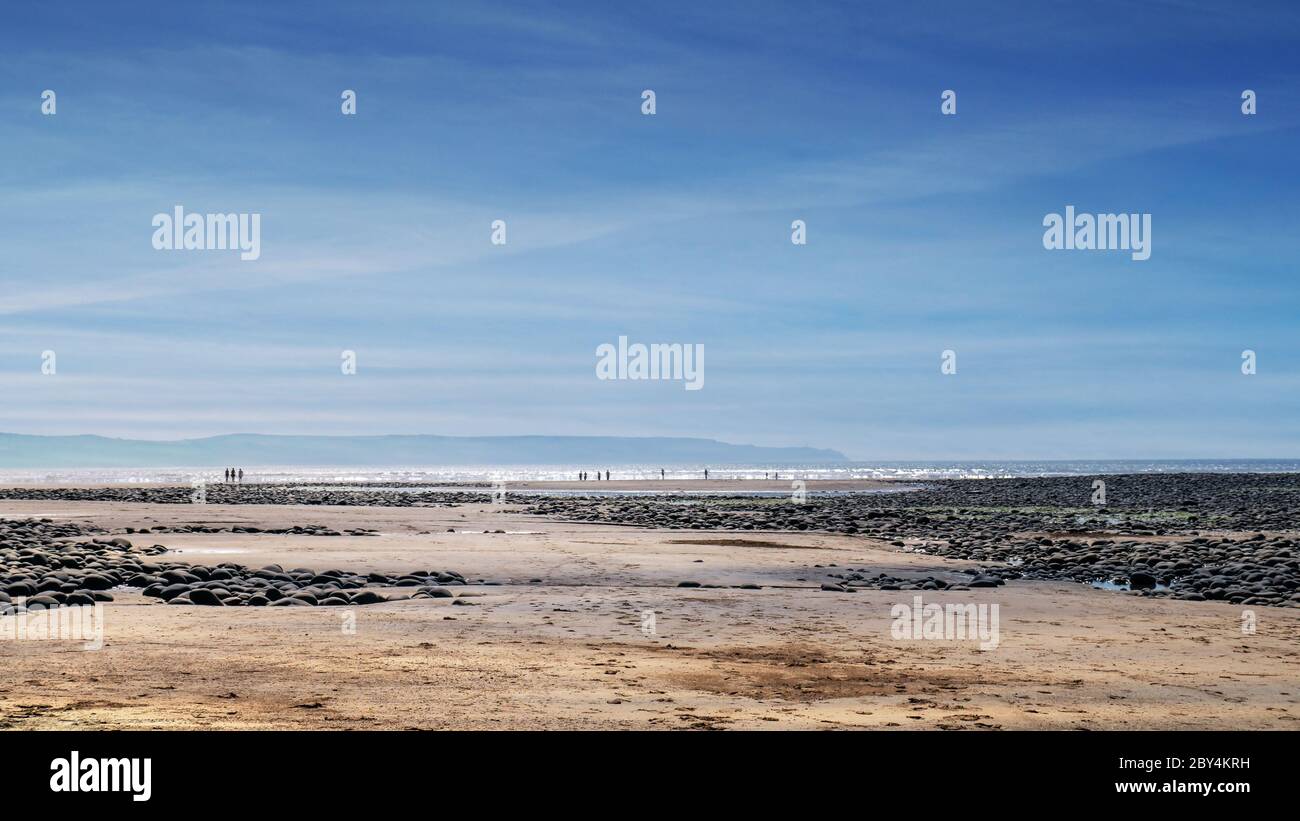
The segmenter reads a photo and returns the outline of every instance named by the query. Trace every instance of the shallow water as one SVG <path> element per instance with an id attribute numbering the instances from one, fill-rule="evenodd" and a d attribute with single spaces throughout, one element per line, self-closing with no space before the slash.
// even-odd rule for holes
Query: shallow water
<path id="1" fill-rule="evenodd" d="M 1118 584 L 1114 582 L 1106 580 L 1094 580 L 1091 584 L 1092 588 L 1113 591 L 1120 591 L 1127 592 L 1131 588 L 1126 584 Z M 1157 584 L 1153 589 L 1159 591 L 1167 591 L 1171 587 L 1161 584 Z"/>
<path id="2" fill-rule="evenodd" d="M 464 482 L 574 481 L 580 471 L 609 470 L 616 480 L 650 480 L 660 478 L 661 466 L 669 480 L 701 479 L 707 466 L 710 479 L 790 481 L 796 479 L 840 480 L 893 479 L 1000 478 L 1140 473 L 1267 473 L 1300 472 L 1300 459 L 1257 460 L 1214 460 L 894 461 L 791 465 L 653 465 L 649 464 L 593 465 L 330 466 L 244 466 L 248 483 L 348 483 L 375 488 L 416 481 L 433 485 Z M 7 482 L 76 485 L 114 483 L 141 484 L 187 484 L 200 477 L 213 484 L 221 482 L 223 466 L 184 466 L 160 468 L 0 469 L 0 484 Z M 582 490 L 574 494 L 597 492 Z"/>

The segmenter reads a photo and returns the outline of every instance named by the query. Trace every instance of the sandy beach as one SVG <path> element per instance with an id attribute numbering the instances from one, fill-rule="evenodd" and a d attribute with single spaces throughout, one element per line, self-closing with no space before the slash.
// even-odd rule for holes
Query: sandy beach
<path id="1" fill-rule="evenodd" d="M 165 504 L 11 498 L 0 501 L 0 519 L 67 522 L 130 541 L 135 549 L 165 546 L 153 559 L 210 567 L 225 563 L 397 574 L 420 568 L 451 569 L 464 578 L 447 598 L 407 598 L 416 587 L 376 586 L 393 601 L 354 607 L 173 607 L 134 588 L 116 587 L 104 609 L 105 647 L 91 652 L 71 641 L 2 641 L 10 685 L 0 695 L 0 726 L 5 728 L 836 729 L 1294 729 L 1300 714 L 1300 607 L 1254 606 L 1255 632 L 1243 633 L 1241 604 L 1152 597 L 1065 581 L 1014 579 L 995 587 L 954 590 L 823 589 L 829 575 L 846 569 L 903 578 L 972 579 L 977 562 L 911 551 L 912 541 L 845 533 L 651 527 L 565 520 L 528 511 L 526 500 L 411 507 L 346 505 Z M 931 601 L 998 604 L 1000 641 L 988 651 L 969 640 L 898 639 L 891 632 L 891 608 L 919 594 Z M 310 525 L 342 536 L 235 532 L 231 529 L 285 530 Z"/>

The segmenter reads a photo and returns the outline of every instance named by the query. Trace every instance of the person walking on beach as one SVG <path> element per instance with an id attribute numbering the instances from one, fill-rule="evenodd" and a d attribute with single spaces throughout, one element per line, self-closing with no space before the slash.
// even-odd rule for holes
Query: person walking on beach
<path id="1" fill-rule="evenodd" d="M 663 468 L 661 468 L 661 480 L 665 480 L 665 472 Z"/>
<path id="2" fill-rule="evenodd" d="M 238 482 L 242 485 L 243 480 L 244 476 L 244 472 L 242 468 L 238 470 Z"/>
<path id="3" fill-rule="evenodd" d="M 608 481 L 610 480 L 610 471 L 606 470 L 605 475 L 605 480 Z"/>
<path id="4" fill-rule="evenodd" d="M 707 468 L 705 468 L 704 471 L 704 478 L 706 481 L 708 480 L 709 472 Z"/>

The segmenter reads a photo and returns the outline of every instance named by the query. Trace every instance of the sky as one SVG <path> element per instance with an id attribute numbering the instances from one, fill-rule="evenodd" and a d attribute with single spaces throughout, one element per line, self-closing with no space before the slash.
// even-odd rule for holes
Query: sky
<path id="1" fill-rule="evenodd" d="M 856 460 L 1300 457 L 1300 164 L 1300 7 L 1290 3 L 1060 2 L 773 3 L 743 2 L 156 4 L 51 3 L 0 10 L 0 431 L 168 439 L 229 433 L 698 436 L 740 443 L 836 448 Z M 261 258 L 246 261 L 228 250 L 155 250 L 152 218 L 179 205 L 188 212 L 261 214 Z M 1077 212 L 1151 214 L 1152 255 L 1044 249 L 1045 214 Z M 597 347 L 619 340 L 703 345 L 705 383 L 597 379 Z M 341 113 L 342 90 L 357 92 L 356 115 Z M 1256 92 L 1257 114 L 1241 113 L 1243 89 Z M 807 244 L 791 243 L 792 221 L 805 221 Z M 956 114 L 941 113 L 941 93 L 956 91 Z M 506 244 L 491 243 L 493 220 L 506 222 Z M 956 352 L 956 373 L 941 373 L 942 351 Z M 342 351 L 356 352 L 357 373 L 342 373 Z M 42 114 L 43 90 L 56 92 L 56 114 Z M 1241 373 L 1245 349 L 1256 351 L 1256 374 Z M 645 89 L 655 91 L 655 114 L 641 113 Z M 43 351 L 55 352 L 55 374 L 42 373 Z"/>

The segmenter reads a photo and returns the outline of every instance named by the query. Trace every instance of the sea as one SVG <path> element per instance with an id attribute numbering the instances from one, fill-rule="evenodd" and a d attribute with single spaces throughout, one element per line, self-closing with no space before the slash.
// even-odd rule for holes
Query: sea
<path id="1" fill-rule="evenodd" d="M 244 466 L 246 483 L 281 484 L 345 484 L 377 487 L 398 484 L 441 484 L 576 480 L 580 471 L 609 471 L 612 479 L 659 479 L 661 467 L 667 479 L 701 479 L 708 468 L 710 479 L 725 480 L 801 479 L 834 480 L 873 479 L 913 480 L 958 478 L 967 479 L 1151 473 L 1277 473 L 1300 472 L 1300 459 L 1243 459 L 1193 460 L 1080 460 L 894 461 L 769 465 L 657 465 L 653 464 L 551 465 L 362 466 Z M 159 468 L 0 469 L 0 482 L 77 486 L 91 484 L 136 484 L 145 485 L 188 484 L 197 479 L 220 482 L 224 466 L 180 466 Z"/>

